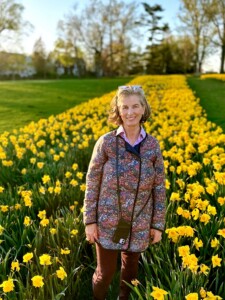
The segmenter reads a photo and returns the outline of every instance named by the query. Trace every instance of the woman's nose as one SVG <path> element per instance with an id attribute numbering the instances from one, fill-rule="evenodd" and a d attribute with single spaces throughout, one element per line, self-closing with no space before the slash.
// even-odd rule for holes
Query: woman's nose
<path id="1" fill-rule="evenodd" d="M 132 108 L 129 108 L 128 111 L 128 115 L 131 115 L 133 112 Z"/>

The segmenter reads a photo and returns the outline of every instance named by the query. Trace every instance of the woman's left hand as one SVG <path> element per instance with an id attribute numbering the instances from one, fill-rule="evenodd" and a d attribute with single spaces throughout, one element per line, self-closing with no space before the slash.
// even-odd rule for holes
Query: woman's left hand
<path id="1" fill-rule="evenodd" d="M 162 237 L 162 232 L 156 229 L 150 229 L 150 243 L 153 244 L 160 242 Z"/>

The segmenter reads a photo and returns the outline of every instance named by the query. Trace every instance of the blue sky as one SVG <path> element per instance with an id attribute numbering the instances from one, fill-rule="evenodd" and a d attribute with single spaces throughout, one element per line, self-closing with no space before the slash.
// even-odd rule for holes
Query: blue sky
<path id="1" fill-rule="evenodd" d="M 57 39 L 57 34 L 56 30 L 57 26 L 57 22 L 61 19 L 70 11 L 74 4 L 78 3 L 80 7 L 88 4 L 89 0 L 24 0 L 20 0 L 20 2 L 25 8 L 23 15 L 24 19 L 32 23 L 34 27 L 33 31 L 28 36 L 24 37 L 23 42 L 23 48 L 24 52 L 28 54 L 32 53 L 33 46 L 36 40 L 41 37 L 46 47 L 46 50 L 49 51 L 53 49 L 55 40 Z M 173 33 L 174 33 L 179 23 L 177 15 L 179 11 L 180 4 L 180 0 L 148 0 L 144 1 L 140 0 L 135 2 L 140 3 L 140 10 L 142 6 L 141 2 L 146 2 L 151 5 L 156 4 L 160 4 L 164 10 L 163 14 L 162 12 L 163 21 L 168 23 Z M 218 60 L 217 55 L 210 58 L 205 66 L 205 70 L 215 68 L 218 64 Z M 131 0 L 125 0 L 125 2 L 131 2 Z"/>

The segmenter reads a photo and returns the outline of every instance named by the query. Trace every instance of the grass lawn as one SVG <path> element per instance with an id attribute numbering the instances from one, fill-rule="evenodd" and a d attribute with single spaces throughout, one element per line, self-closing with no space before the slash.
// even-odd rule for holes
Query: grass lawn
<path id="1" fill-rule="evenodd" d="M 128 83 L 133 78 L 129 77 L 117 78 L 110 79 L 106 78 L 100 79 L 82 79 L 60 80 L 50 80 L 4 81 L 0 82 L 0 134 L 6 131 L 10 131 L 24 126 L 32 121 L 37 121 L 42 118 L 46 118 L 52 115 L 58 114 L 80 103 L 102 95 L 115 89 L 120 85 Z"/>
<path id="2" fill-rule="evenodd" d="M 215 79 L 210 79 L 210 78 L 202 80 L 196 77 L 187 77 L 188 83 L 191 89 L 196 92 L 196 96 L 200 99 L 200 104 L 205 110 L 207 114 L 208 120 L 213 122 L 220 126 L 225 133 L 225 82 Z"/>

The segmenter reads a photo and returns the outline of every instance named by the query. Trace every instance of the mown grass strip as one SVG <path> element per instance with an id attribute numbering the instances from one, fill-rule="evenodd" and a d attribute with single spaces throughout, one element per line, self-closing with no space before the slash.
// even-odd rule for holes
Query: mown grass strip
<path id="1" fill-rule="evenodd" d="M 225 133 L 225 82 L 215 79 L 210 78 L 204 79 L 193 77 L 187 77 L 187 81 L 190 87 L 195 93 L 198 98 L 200 98 L 200 103 L 206 112 L 208 120 L 213 122 L 220 126 Z"/>
<path id="2" fill-rule="evenodd" d="M 42 118 L 46 118 L 52 115 L 56 115 L 83 102 L 93 98 L 98 97 L 115 89 L 120 85 L 125 84 L 131 80 L 130 76 L 122 78 L 85 79 L 61 80 L 50 80 L 22 81 L 0 82 L 0 133 L 1 133 L 22 127 L 32 121 L 37 121 Z"/>

